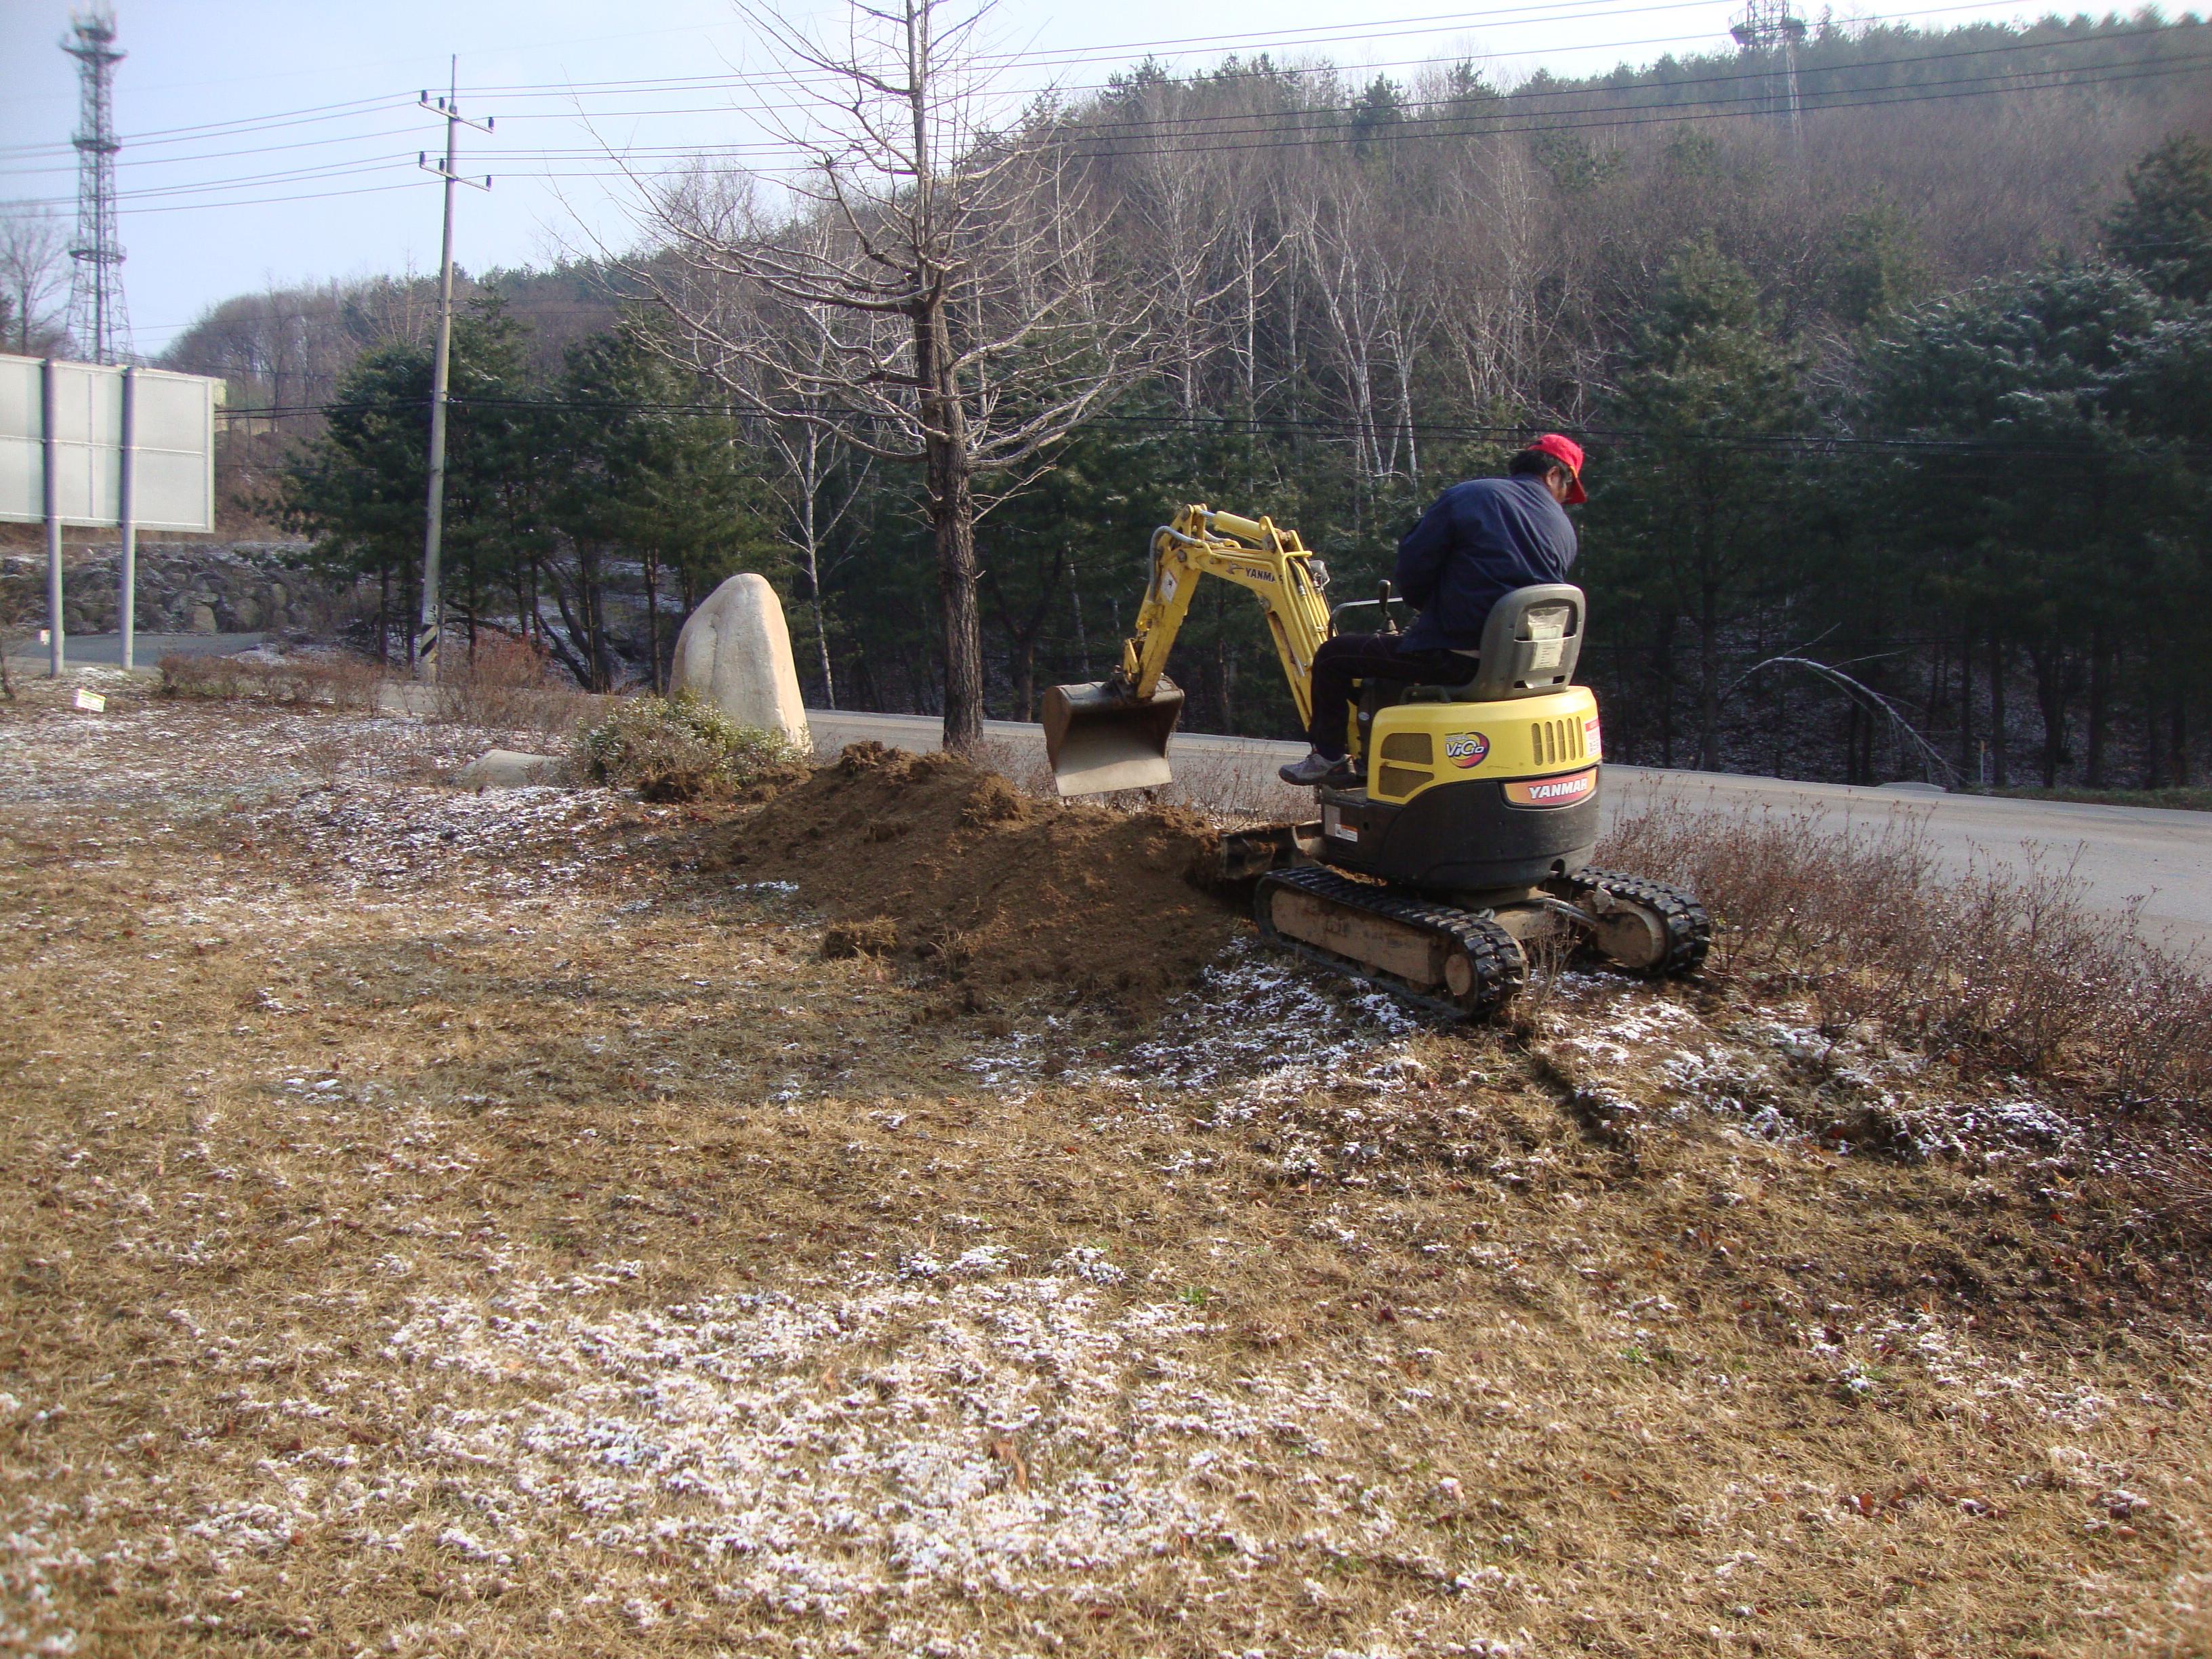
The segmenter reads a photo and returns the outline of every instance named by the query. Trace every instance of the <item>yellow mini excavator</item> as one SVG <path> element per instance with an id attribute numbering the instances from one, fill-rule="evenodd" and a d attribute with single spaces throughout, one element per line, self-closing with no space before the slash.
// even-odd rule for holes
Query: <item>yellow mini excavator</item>
<path id="1" fill-rule="evenodd" d="M 1381 985 L 1406 1000 L 1464 1018 L 1507 1002 L 1526 981 L 1526 947 L 1547 933 L 1637 972 L 1674 976 L 1695 971 L 1709 948 L 1710 923 L 1693 896 L 1656 881 L 1588 867 L 1599 832 L 1600 720 L 1591 691 L 1571 683 L 1583 634 L 1585 600 L 1579 587 L 1559 583 L 1518 589 L 1494 606 L 1465 685 L 1365 682 L 1346 737 L 1360 786 L 1319 788 L 1320 819 L 1224 837 L 1224 875 L 1258 878 L 1255 914 L 1263 939 Z M 1185 698 L 1163 672 L 1200 576 L 1219 576 L 1258 594 L 1302 720 L 1310 718 L 1313 655 L 1334 629 L 1324 567 L 1289 529 L 1193 504 L 1153 534 L 1151 582 L 1118 671 L 1106 681 L 1051 688 L 1042 708 L 1048 753 L 1062 796 L 1157 787 L 1171 780 L 1166 750 Z"/>

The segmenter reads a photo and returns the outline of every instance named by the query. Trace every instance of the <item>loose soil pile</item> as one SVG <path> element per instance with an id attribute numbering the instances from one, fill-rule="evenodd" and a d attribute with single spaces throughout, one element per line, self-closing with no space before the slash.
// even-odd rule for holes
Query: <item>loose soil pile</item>
<path id="1" fill-rule="evenodd" d="M 1240 927 L 1231 896 L 1212 890 L 1207 878 L 1217 837 L 1196 815 L 1172 808 L 1129 814 L 1031 799 L 1000 776 L 950 753 L 915 755 L 864 742 L 732 828 L 707 863 L 758 878 L 789 878 L 837 921 L 824 942 L 829 954 L 908 955 L 972 985 L 1061 984 L 1143 1007 L 1190 981 Z"/>

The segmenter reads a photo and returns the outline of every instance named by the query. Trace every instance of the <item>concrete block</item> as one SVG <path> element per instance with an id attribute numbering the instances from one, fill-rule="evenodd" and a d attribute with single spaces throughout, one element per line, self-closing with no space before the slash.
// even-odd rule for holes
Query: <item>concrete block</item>
<path id="1" fill-rule="evenodd" d="M 707 699 L 743 724 L 781 732 L 795 744 L 808 745 L 810 738 L 786 619 L 775 591 L 763 576 L 747 572 L 726 580 L 687 618 L 676 644 L 671 684 L 672 692 L 691 691 Z"/>

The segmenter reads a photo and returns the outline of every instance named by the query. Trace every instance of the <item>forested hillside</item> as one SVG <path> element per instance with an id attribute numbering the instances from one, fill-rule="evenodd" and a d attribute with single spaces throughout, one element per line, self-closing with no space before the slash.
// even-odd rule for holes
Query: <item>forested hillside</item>
<path id="1" fill-rule="evenodd" d="M 977 542 L 989 712 L 1026 716 L 1042 684 L 1102 672 L 1139 592 L 1147 532 L 1183 500 L 1272 514 L 1328 555 L 1341 598 L 1367 597 L 1410 519 L 1435 491 L 1553 426 L 1590 447 L 1581 576 L 1593 596 L 1593 677 L 1616 759 L 1833 777 L 2172 784 L 2204 764 L 2212 519 L 2212 32 L 2147 15 L 1948 30 L 1821 27 L 1802 46 L 1795 121 L 1769 60 L 1732 49 L 1578 82 L 1493 86 L 1471 64 L 1440 64 L 1407 82 L 1259 59 L 1184 78 L 1145 65 L 1096 95 L 1026 116 L 1021 138 L 1050 157 L 1103 289 L 1152 297 L 1146 371 L 1053 452 L 1041 477 L 986 478 Z M 741 561 L 785 582 L 811 696 L 855 706 L 933 711 L 940 684 L 934 565 L 912 474 L 793 422 L 746 416 L 643 298 L 677 257 L 650 240 L 624 265 L 484 275 L 457 349 L 453 599 L 471 624 L 530 626 L 585 680 L 643 678 L 685 602 Z M 422 283 L 396 280 L 236 299 L 180 341 L 167 361 L 234 380 L 228 478 L 236 504 L 318 532 L 324 558 L 388 584 L 401 611 L 416 542 L 430 302 Z M 1225 589 L 1194 610 L 1176 665 L 1194 728 L 1287 735 L 1290 707 L 1255 614 Z M 652 625 L 633 617 L 647 585 L 669 614 Z"/>

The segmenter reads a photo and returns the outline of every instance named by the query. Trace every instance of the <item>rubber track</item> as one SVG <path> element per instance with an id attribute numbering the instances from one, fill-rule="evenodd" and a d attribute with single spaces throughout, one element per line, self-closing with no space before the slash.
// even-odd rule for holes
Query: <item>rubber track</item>
<path id="1" fill-rule="evenodd" d="M 1255 897 L 1255 918 L 1264 939 L 1332 969 L 1366 980 L 1403 1000 L 1459 1020 L 1479 1018 L 1505 1004 L 1524 987 L 1527 962 L 1517 942 L 1494 921 L 1467 911 L 1350 879 L 1316 866 L 1274 871 L 1261 878 Z M 1272 922 L 1269 893 L 1276 886 L 1294 888 L 1323 900 L 1430 932 L 1443 933 L 1461 947 L 1474 973 L 1476 981 L 1466 1001 L 1429 995 L 1380 970 L 1279 933 Z"/>
<path id="2" fill-rule="evenodd" d="M 1547 890 L 1576 902 L 1593 889 L 1601 889 L 1613 896 L 1657 913 L 1668 933 L 1668 950 L 1661 962 L 1642 971 L 1655 977 L 1680 977 L 1696 972 L 1705 961 L 1711 945 L 1711 921 L 1701 903 L 1692 895 L 1678 888 L 1644 878 L 1586 866 L 1544 884 Z"/>

